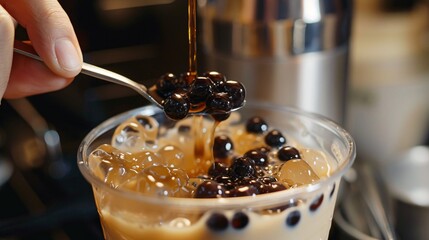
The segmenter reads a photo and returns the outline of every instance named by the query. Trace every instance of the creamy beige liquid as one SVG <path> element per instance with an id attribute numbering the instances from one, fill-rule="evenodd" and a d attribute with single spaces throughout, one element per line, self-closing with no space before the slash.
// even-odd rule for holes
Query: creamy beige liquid
<path id="1" fill-rule="evenodd" d="M 217 234 L 206 227 L 205 223 L 210 212 L 205 215 L 196 223 L 187 227 L 155 226 L 157 227 L 147 226 L 139 223 L 139 216 L 128 212 L 116 213 L 111 213 L 108 207 L 101 210 L 101 219 L 106 239 L 151 239 L 168 240 L 172 239 L 183 240 L 222 239 L 229 239 L 233 240 L 240 239 L 253 240 L 268 239 L 272 240 L 281 239 L 298 239 L 303 240 L 328 239 L 336 196 L 332 196 L 332 198 L 325 201 L 317 212 L 313 213 L 308 210 L 308 206 L 304 204 L 302 206 L 284 211 L 282 213 L 271 215 L 261 215 L 250 212 L 248 213 L 250 220 L 246 228 L 242 230 L 235 230 L 230 227 L 227 230 Z M 286 216 L 292 211 L 298 210 L 302 213 L 300 223 L 294 227 L 287 227 L 285 223 Z M 224 211 L 225 215 L 231 216 L 232 212 Z M 111 214 L 117 214 L 116 216 Z"/>

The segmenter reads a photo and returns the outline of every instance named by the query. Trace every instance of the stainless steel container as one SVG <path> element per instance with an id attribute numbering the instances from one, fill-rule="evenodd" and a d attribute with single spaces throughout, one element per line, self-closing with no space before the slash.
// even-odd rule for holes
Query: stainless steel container
<path id="1" fill-rule="evenodd" d="M 351 22 L 352 0 L 200 0 L 198 9 L 201 29 L 201 44 L 206 68 L 222 72 L 230 79 L 241 81 L 245 84 L 247 91 L 247 98 L 251 100 L 269 102 L 296 107 L 309 111 L 322 114 L 338 122 L 343 123 L 346 103 L 349 39 Z"/>

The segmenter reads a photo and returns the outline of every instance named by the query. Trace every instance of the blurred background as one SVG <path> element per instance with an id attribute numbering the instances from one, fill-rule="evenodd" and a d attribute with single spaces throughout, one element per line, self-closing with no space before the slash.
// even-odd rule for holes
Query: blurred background
<path id="1" fill-rule="evenodd" d="M 288 49 L 260 55 L 246 48 L 241 51 L 229 51 L 232 45 L 232 36 L 215 36 L 217 29 L 207 29 L 208 15 L 200 14 L 199 19 L 198 66 L 201 71 L 218 70 L 238 80 L 246 78 L 250 98 L 299 107 L 327 115 L 342 124 L 356 138 L 359 166 L 369 166 L 368 179 L 378 183 L 379 169 L 386 168 L 386 164 L 397 161 L 414 146 L 429 145 L 429 2 L 422 0 L 366 0 L 344 1 L 314 0 L 308 2 L 324 7 L 317 10 L 327 14 L 317 18 L 325 21 L 322 25 L 313 19 L 292 22 L 284 31 L 294 31 Z M 103 239 L 90 187 L 77 170 L 76 153 L 80 142 L 91 129 L 109 117 L 149 103 L 130 89 L 85 76 L 80 74 L 70 86 L 57 92 L 2 102 L 0 111 L 0 239 Z M 106 68 L 150 86 L 165 72 L 182 73 L 188 70 L 187 0 L 59 0 L 69 15 L 78 36 L 86 62 Z M 354 210 L 363 204 L 368 208 L 368 201 L 339 207 L 332 232 L 331 239 L 363 239 L 363 235 L 377 239 L 386 239 L 385 231 L 393 230 L 402 239 L 412 239 L 395 218 L 395 211 L 387 207 L 391 201 L 379 194 L 369 200 L 369 206 L 372 202 L 383 211 L 369 210 L 371 216 L 357 216 Z M 292 99 L 269 98 L 266 94 L 254 94 L 252 89 L 257 88 L 259 80 L 248 78 L 255 63 L 260 70 L 267 80 L 263 84 L 272 91 L 285 83 L 297 89 Z M 287 14 L 278 14 L 274 20 L 291 19 L 306 12 L 295 13 L 293 1 L 248 0 L 263 9 L 254 16 L 269 16 L 269 5 L 279 12 L 284 10 Z M 320 38 L 328 36 L 327 30 L 319 31 L 322 26 L 328 26 L 331 21 L 336 26 L 332 45 L 320 43 Z M 17 39 L 27 40 L 25 29 L 17 28 Z M 308 77 L 318 77 L 318 88 L 312 89 Z M 313 75 L 301 77 L 305 66 L 315 70 Z M 217 0 L 198 1 L 201 8 L 208 7 Z M 348 174 L 345 186 L 356 182 L 356 175 Z M 270 76 L 273 67 L 288 70 Z M 376 230 L 363 223 L 375 221 Z M 294 44 L 301 34 L 303 46 Z M 329 13 L 338 15 L 337 21 L 331 20 Z M 360 194 L 363 189 L 351 190 L 352 194 Z M 326 100 L 326 95 L 337 96 Z M 380 189 L 388 189 L 384 184 Z M 322 52 L 327 54 L 318 56 Z"/>

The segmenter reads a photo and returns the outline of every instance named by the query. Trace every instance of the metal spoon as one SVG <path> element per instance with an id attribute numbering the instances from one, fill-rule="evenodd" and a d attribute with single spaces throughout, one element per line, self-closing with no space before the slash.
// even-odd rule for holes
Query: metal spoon
<path id="1" fill-rule="evenodd" d="M 148 88 L 142 84 L 136 82 L 126 77 L 111 71 L 87 63 L 83 63 L 81 73 L 90 76 L 113 83 L 128 87 L 134 90 L 159 108 L 163 109 L 162 100 L 155 94 L 151 96 L 151 91 L 148 91 Z M 43 60 L 38 56 L 33 47 L 29 44 L 21 42 L 15 42 L 14 48 L 14 52 L 43 62 Z M 207 114 L 204 110 L 197 112 L 189 112 L 189 114 Z M 231 110 L 231 111 L 235 111 L 239 109 L 244 106 L 244 102 L 242 105 L 238 107 Z"/>

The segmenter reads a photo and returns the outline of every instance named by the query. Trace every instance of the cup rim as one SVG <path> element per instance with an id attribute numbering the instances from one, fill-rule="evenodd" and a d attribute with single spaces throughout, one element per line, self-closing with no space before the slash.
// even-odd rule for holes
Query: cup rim
<path id="1" fill-rule="evenodd" d="M 229 198 L 210 198 L 206 199 L 202 198 L 184 198 L 172 197 L 152 196 L 121 189 L 115 189 L 108 186 L 100 179 L 92 175 L 85 161 L 84 156 L 88 156 L 87 146 L 94 141 L 96 137 L 110 130 L 111 126 L 115 126 L 132 116 L 138 114 L 154 114 L 163 111 L 154 106 L 150 105 L 137 108 L 115 115 L 93 128 L 83 139 L 78 149 L 77 157 L 77 161 L 80 172 L 93 187 L 101 188 L 110 194 L 120 194 L 124 197 L 138 201 L 146 202 L 152 204 L 164 205 L 199 209 L 203 208 L 212 209 L 214 204 L 218 208 L 224 208 L 233 209 L 245 206 L 255 208 L 279 204 L 280 200 L 284 203 L 284 199 L 299 199 L 299 195 L 314 192 L 327 186 L 332 184 L 343 176 L 348 169 L 353 165 L 356 155 L 355 141 L 348 132 L 332 120 L 322 115 L 316 113 L 312 113 L 292 107 L 284 106 L 280 106 L 264 103 L 255 103 L 247 102 L 246 105 L 263 109 L 269 109 L 277 111 L 288 112 L 292 114 L 301 116 L 313 121 L 338 135 L 347 146 L 347 153 L 344 157 L 345 160 L 341 162 L 331 176 L 316 182 L 312 184 L 277 192 L 262 194 L 254 196 L 249 196 Z"/>

